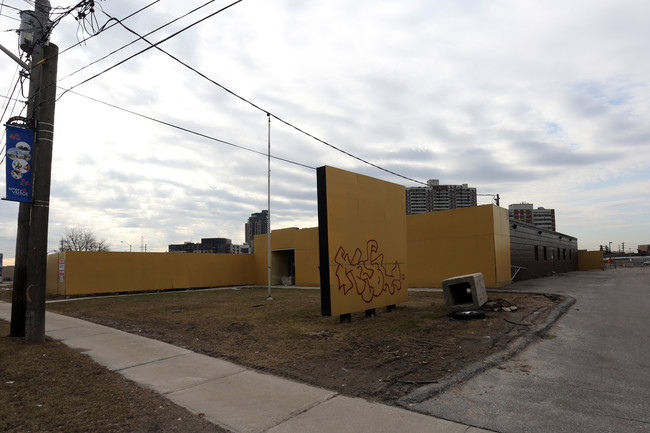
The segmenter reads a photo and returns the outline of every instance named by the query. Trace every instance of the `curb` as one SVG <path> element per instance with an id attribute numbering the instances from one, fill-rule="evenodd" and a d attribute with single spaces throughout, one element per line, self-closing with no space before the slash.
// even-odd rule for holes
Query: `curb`
<path id="1" fill-rule="evenodd" d="M 489 356 L 483 360 L 470 365 L 459 371 L 445 376 L 436 383 L 429 384 L 421 387 L 401 398 L 395 401 L 395 405 L 410 409 L 414 405 L 434 397 L 450 388 L 453 385 L 464 382 L 483 372 L 499 365 L 508 360 L 520 352 L 533 342 L 537 341 L 545 335 L 553 324 L 557 322 L 575 303 L 576 299 L 567 295 L 555 295 L 566 297 L 549 314 L 543 323 L 534 328 L 530 334 L 516 339 L 504 350 Z M 515 292 L 518 293 L 536 295 L 550 295 L 548 293 Z"/>

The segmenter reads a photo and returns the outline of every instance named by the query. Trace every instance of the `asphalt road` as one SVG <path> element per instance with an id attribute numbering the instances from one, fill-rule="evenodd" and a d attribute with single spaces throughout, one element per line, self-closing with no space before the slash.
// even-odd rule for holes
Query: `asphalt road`
<path id="1" fill-rule="evenodd" d="M 469 425 L 503 433 L 516 432 L 650 432 L 650 268 L 622 268 L 603 271 L 573 272 L 543 279 L 523 281 L 509 286 L 505 290 L 565 294 L 576 298 L 576 303 L 550 330 L 544 339 L 534 343 L 510 360 L 411 408 L 428 414 Z"/>

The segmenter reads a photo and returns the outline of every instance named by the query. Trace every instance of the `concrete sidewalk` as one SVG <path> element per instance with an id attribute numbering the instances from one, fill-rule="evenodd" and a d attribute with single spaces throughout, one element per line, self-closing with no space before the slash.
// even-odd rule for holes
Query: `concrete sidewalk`
<path id="1" fill-rule="evenodd" d="M 222 360 L 195 353 L 172 345 L 70 317 L 48 312 L 46 318 L 46 335 L 88 355 L 99 364 L 163 395 L 170 400 L 194 413 L 203 413 L 206 419 L 235 433 L 250 433 L 257 432 L 280 433 L 352 432 L 367 431 L 376 433 L 389 432 L 428 433 L 476 433 L 488 431 L 386 405 L 343 396 L 335 392 L 260 373 Z M 9 322 L 11 315 L 11 304 L 0 302 L 0 318 Z"/>

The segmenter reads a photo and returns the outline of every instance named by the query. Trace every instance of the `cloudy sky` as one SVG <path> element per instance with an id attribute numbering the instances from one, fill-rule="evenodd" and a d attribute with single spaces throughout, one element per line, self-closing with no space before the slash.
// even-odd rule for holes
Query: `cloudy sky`
<path id="1" fill-rule="evenodd" d="M 625 245 L 626 250 L 650 242 L 650 22 L 650 3 L 644 0 L 484 0 L 357 0 L 244 0 L 159 45 L 166 53 L 152 48 L 86 82 L 79 84 L 150 46 L 141 40 L 89 67 L 85 67 L 138 37 L 118 24 L 82 44 L 61 53 L 58 64 L 59 96 L 57 101 L 49 237 L 49 250 L 55 250 L 64 228 L 85 227 L 110 243 L 113 251 L 139 251 L 143 243 L 149 251 L 165 251 L 168 244 L 223 236 L 242 244 L 248 216 L 267 207 L 268 111 L 271 115 L 271 175 L 272 228 L 317 226 L 316 166 L 330 165 L 412 187 L 419 184 L 373 167 L 336 149 L 420 182 L 435 178 L 443 184 L 467 183 L 485 194 L 500 194 L 502 206 L 523 202 L 556 210 L 557 231 L 578 237 L 580 249 L 597 249 L 600 244 Z M 204 4 L 206 0 L 107 0 L 97 2 L 94 25 L 66 16 L 54 30 L 51 39 L 63 52 L 113 17 L 121 19 L 148 4 L 155 3 L 122 23 L 141 36 Z M 25 0 L 1 0 L 0 43 L 17 54 L 17 9 L 32 9 Z M 0 249 L 7 265 L 13 261 L 18 203 L 4 201 L 0 203 Z M 213 1 L 192 14 L 147 37 L 153 44 L 228 5 L 231 1 Z M 0 102 L 4 110 L 17 79 L 15 62 L 0 53 Z M 19 113 L 23 105 L 11 102 L 2 122 Z M 52 7 L 68 7 L 74 2 L 52 0 Z M 480 204 L 490 203 L 491 196 L 480 196 Z M 0 182 L 4 197 L 4 174 Z"/>

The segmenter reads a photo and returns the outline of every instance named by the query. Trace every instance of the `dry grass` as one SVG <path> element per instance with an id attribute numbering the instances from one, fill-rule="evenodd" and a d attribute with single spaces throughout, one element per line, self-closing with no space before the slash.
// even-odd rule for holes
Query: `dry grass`
<path id="1" fill-rule="evenodd" d="M 351 325 L 339 323 L 338 317 L 320 317 L 320 292 L 313 290 L 273 289 L 274 301 L 266 301 L 266 289 L 253 289 L 178 292 L 84 299 L 49 304 L 47 309 L 164 341 L 202 353 L 222 358 L 350 395 L 386 402 L 391 402 L 419 386 L 408 381 L 435 380 L 502 349 L 530 327 L 521 325 L 543 320 L 555 301 L 541 296 L 490 293 L 489 299 L 502 298 L 519 306 L 516 313 L 488 312 L 485 320 L 458 321 L 448 317 L 441 292 L 415 292 L 393 313 L 380 312 L 375 318 L 368 318 L 362 313 L 353 314 Z M 199 417 L 99 366 L 87 357 L 51 340 L 42 345 L 25 345 L 21 339 L 2 337 L 0 341 L 0 431 L 17 432 L 138 432 L 223 431 Z M 8 335 L 9 324 L 0 320 L 0 335 Z M 11 302 L 11 291 L 0 290 L 0 298 Z"/>
<path id="2" fill-rule="evenodd" d="M 390 403 L 418 386 L 408 382 L 439 379 L 450 373 L 506 347 L 511 341 L 526 332 L 529 327 L 511 323 L 529 323 L 543 318 L 553 302 L 545 297 L 508 294 L 491 295 L 490 299 L 503 298 L 520 306 L 516 313 L 488 312 L 485 320 L 459 321 L 448 316 L 441 292 L 411 292 L 408 302 L 399 305 L 397 311 L 390 313 L 379 311 L 376 317 L 368 318 L 362 313 L 353 314 L 352 324 L 342 324 L 337 317 L 320 317 L 320 291 L 295 289 L 273 289 L 273 301 L 266 301 L 266 289 L 249 288 L 240 290 L 219 290 L 150 294 L 81 300 L 48 304 L 48 309 L 163 341 L 195 351 L 351 395 Z"/>

